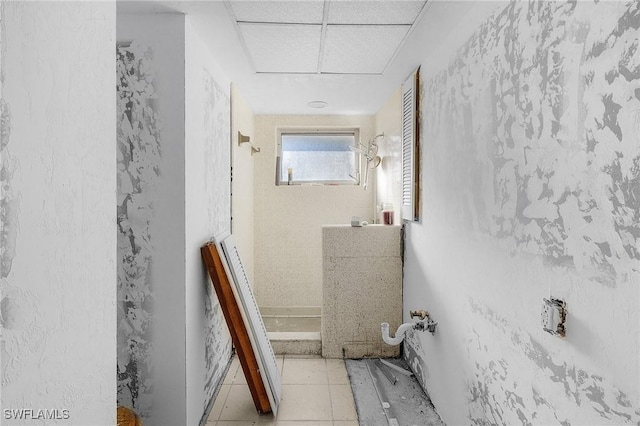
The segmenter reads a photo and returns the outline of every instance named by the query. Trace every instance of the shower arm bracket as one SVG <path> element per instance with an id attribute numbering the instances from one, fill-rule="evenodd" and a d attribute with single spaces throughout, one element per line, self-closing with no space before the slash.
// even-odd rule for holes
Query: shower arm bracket
<path id="1" fill-rule="evenodd" d="M 250 137 L 248 136 L 243 135 L 239 130 L 238 133 L 238 146 L 240 146 L 245 143 L 248 143 L 251 149 L 251 156 L 255 153 L 259 153 L 261 151 L 259 147 L 254 146 L 250 139 Z"/>

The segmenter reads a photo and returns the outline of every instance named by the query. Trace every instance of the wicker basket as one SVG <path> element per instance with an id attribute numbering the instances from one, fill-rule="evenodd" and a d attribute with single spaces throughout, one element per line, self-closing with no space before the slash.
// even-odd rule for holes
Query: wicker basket
<path id="1" fill-rule="evenodd" d="M 128 408 L 121 406 L 117 406 L 117 426 L 144 426 L 139 416 L 134 412 Z"/>

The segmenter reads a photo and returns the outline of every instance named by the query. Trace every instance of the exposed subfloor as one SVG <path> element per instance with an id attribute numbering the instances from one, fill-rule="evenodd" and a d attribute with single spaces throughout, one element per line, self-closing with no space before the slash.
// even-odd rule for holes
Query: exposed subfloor
<path id="1" fill-rule="evenodd" d="M 360 426 L 393 426 L 397 425 L 406 426 L 445 426 L 435 410 L 433 405 L 414 376 L 407 376 L 379 363 L 376 359 L 364 359 L 362 360 L 345 360 L 346 367 L 354 397 Z M 406 370 L 410 369 L 405 361 L 401 359 L 386 359 L 384 360 Z M 394 377 L 397 381 L 395 385 L 391 383 Z M 392 376 L 391 381 L 384 373 Z"/>

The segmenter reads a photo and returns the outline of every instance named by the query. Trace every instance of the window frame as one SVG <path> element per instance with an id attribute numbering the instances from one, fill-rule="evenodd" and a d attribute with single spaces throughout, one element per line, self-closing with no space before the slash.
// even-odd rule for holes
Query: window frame
<path id="1" fill-rule="evenodd" d="M 361 175 L 362 161 L 361 156 L 360 129 L 356 127 L 341 128 L 333 127 L 307 127 L 289 128 L 277 128 L 276 151 L 276 171 L 275 182 L 276 186 L 302 186 L 306 185 L 341 186 L 359 186 L 361 182 Z M 355 159 L 355 175 L 352 180 L 295 180 L 295 174 L 291 185 L 288 184 L 288 180 L 281 180 L 282 172 L 282 135 L 353 135 L 354 139 L 354 144 L 352 148 Z"/>

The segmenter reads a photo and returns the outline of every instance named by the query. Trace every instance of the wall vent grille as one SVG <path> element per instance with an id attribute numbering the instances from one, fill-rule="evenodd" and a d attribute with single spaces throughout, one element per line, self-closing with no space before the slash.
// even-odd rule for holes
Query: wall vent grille
<path id="1" fill-rule="evenodd" d="M 402 84 L 402 218 L 406 220 L 419 221 L 419 138 L 418 131 L 419 127 L 418 118 L 418 100 L 419 68 Z"/>

